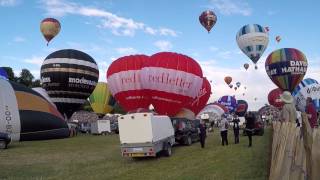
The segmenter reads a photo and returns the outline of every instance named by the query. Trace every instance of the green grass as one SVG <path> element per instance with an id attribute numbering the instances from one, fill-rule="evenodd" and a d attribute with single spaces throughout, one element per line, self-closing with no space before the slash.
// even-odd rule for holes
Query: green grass
<path id="1" fill-rule="evenodd" d="M 221 146 L 219 132 L 215 129 L 214 135 L 209 132 L 205 149 L 201 149 L 200 144 L 195 142 L 192 146 L 175 146 L 171 157 L 135 159 L 121 157 L 120 152 L 118 135 L 100 136 L 83 135 L 67 139 L 42 141 L 24 142 L 19 142 L 11 144 L 7 150 L 0 151 L 0 179 L 99 179 L 132 179 L 136 180 L 145 179 L 159 179 L 163 180 L 170 179 L 184 179 L 188 180 L 201 179 L 225 180 L 242 179 L 268 179 L 268 166 L 271 141 L 271 131 L 267 129 L 264 136 L 254 136 L 252 149 L 247 147 L 248 141 L 247 137 L 240 136 L 240 144 L 233 144 L 233 133 L 229 130 L 229 146 Z"/>

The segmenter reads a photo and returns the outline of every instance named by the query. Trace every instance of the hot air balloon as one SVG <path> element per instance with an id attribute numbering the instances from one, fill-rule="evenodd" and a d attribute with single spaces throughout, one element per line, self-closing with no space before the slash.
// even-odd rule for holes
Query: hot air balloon
<path id="1" fill-rule="evenodd" d="M 249 68 L 249 64 L 247 63 L 246 64 L 245 62 L 244 67 L 246 70 Z"/>
<path id="2" fill-rule="evenodd" d="M 233 88 L 233 85 L 231 84 L 228 85 L 230 86 L 228 87 Z"/>
<path id="3" fill-rule="evenodd" d="M 241 94 L 244 96 L 245 96 L 245 93 Z"/>
<path id="4" fill-rule="evenodd" d="M 318 111 L 320 111 L 320 85 L 316 80 L 309 78 L 307 78 L 302 81 L 299 84 L 294 90 L 292 93 L 293 96 L 295 100 L 295 102 L 297 106 L 300 111 L 304 112 L 306 108 L 306 100 L 308 97 L 312 98 L 312 101 Z"/>
<path id="5" fill-rule="evenodd" d="M 280 98 L 280 96 L 283 92 L 280 88 L 276 88 L 276 89 L 271 90 L 268 95 L 268 100 L 269 104 L 275 107 L 280 108 L 284 105 L 284 104 Z"/>
<path id="6" fill-rule="evenodd" d="M 90 96 L 89 97 L 89 101 L 94 112 L 101 116 L 105 115 L 107 113 L 111 112 L 115 103 L 115 100 L 111 94 L 111 93 L 108 87 L 107 83 L 102 82 L 98 82 L 94 90 Z"/>
<path id="7" fill-rule="evenodd" d="M 145 55 L 133 55 L 129 56 L 125 56 L 118 59 L 112 62 L 107 71 L 107 79 L 110 91 L 120 105 L 122 107 L 128 112 L 136 112 L 142 109 L 148 109 L 150 104 L 150 99 L 147 94 L 147 91 L 142 87 L 141 78 L 141 74 L 143 65 L 149 61 L 149 57 Z"/>
<path id="8" fill-rule="evenodd" d="M 225 82 L 229 85 L 232 81 L 232 77 L 228 76 L 227 75 L 224 79 Z"/>
<path id="9" fill-rule="evenodd" d="M 52 101 L 46 91 L 46 90 L 40 87 L 36 87 L 31 89 L 35 91 L 38 93 L 43 97 L 56 108 L 58 108 L 56 106 Z"/>
<path id="10" fill-rule="evenodd" d="M 207 10 L 203 12 L 202 13 L 199 17 L 199 20 L 201 24 L 208 32 L 209 33 L 212 28 L 215 24 L 217 20 L 217 17 L 214 12 L 210 10 Z"/>
<path id="11" fill-rule="evenodd" d="M 300 83 L 304 76 L 307 70 L 308 64 L 307 60 L 304 54 L 300 51 L 296 49 L 292 48 L 284 48 L 273 51 L 268 57 L 265 62 L 265 68 L 268 75 L 271 80 L 280 88 L 284 91 L 288 91 L 292 92 L 296 86 Z"/>
<path id="12" fill-rule="evenodd" d="M 237 107 L 235 113 L 237 115 L 240 117 L 243 117 L 247 111 L 248 107 L 248 103 L 244 100 L 237 100 Z"/>
<path id="13" fill-rule="evenodd" d="M 0 80 L 1 78 L 7 80 L 8 80 L 8 76 L 6 70 L 4 68 L 0 67 Z"/>
<path id="14" fill-rule="evenodd" d="M 43 63 L 41 67 L 41 78 L 42 86 L 47 92 L 52 101 L 55 103 L 59 111 L 67 116 L 69 119 L 75 110 L 76 110 L 83 104 L 93 91 L 97 83 L 99 76 L 99 71 L 96 63 L 92 57 L 85 53 L 77 50 L 69 49 L 65 49 L 56 51 L 47 56 Z"/>
<path id="15" fill-rule="evenodd" d="M 267 25 L 265 28 L 266 32 L 269 32 L 270 30 L 270 29 Z"/>
<path id="16" fill-rule="evenodd" d="M 57 20 L 53 18 L 47 18 L 43 20 L 42 20 L 40 25 L 40 29 L 43 35 L 47 42 L 47 44 L 60 32 L 61 26 L 58 20 Z"/>
<path id="17" fill-rule="evenodd" d="M 205 106 L 210 97 L 211 93 L 211 87 L 209 82 L 204 76 L 202 87 L 198 94 L 196 98 L 195 98 L 183 108 L 182 109 L 181 113 L 179 113 L 174 117 L 183 117 L 188 118 L 183 115 L 187 114 L 191 114 L 187 117 L 189 117 L 189 119 L 194 119 L 195 117 Z M 191 113 L 186 113 L 189 111 L 191 111 Z"/>
<path id="18" fill-rule="evenodd" d="M 237 87 L 234 87 L 235 92 L 237 89 Z"/>
<path id="19" fill-rule="evenodd" d="M 209 116 L 216 116 L 214 117 L 218 119 L 220 118 L 222 114 L 227 113 L 229 112 L 227 108 L 223 105 L 216 102 L 214 103 L 207 104 L 199 113 L 198 112 L 197 119 L 200 119 L 202 114 L 209 114 Z"/>
<path id="20" fill-rule="evenodd" d="M 246 86 L 244 86 L 245 91 L 246 90 Z"/>
<path id="21" fill-rule="evenodd" d="M 21 141 L 40 140 L 51 139 L 64 138 L 69 137 L 69 129 L 67 124 L 63 117 L 54 106 L 53 106 L 44 98 L 38 93 L 20 84 L 2 79 L 0 79 L 0 126 L 0 132 L 4 132 L 9 133 L 13 141 Z"/>
<path id="22" fill-rule="evenodd" d="M 240 87 L 241 83 L 239 82 L 237 82 L 236 85 L 238 88 Z"/>
<path id="23" fill-rule="evenodd" d="M 278 44 L 281 40 L 281 37 L 280 36 L 276 36 L 276 38 L 275 38 Z"/>
<path id="24" fill-rule="evenodd" d="M 174 116 L 179 110 L 197 96 L 202 86 L 203 80 L 202 71 L 200 65 L 193 59 L 187 56 L 180 54 L 169 52 L 161 52 L 151 56 L 149 61 L 147 61 L 141 71 L 141 81 L 143 88 L 147 89 L 149 95 L 151 99 L 151 103 L 155 109 L 157 113 L 166 115 L 170 116 Z"/>
<path id="25" fill-rule="evenodd" d="M 227 96 L 228 95 L 224 96 L 223 95 L 220 99 L 219 97 L 218 103 L 219 103 L 227 107 L 230 113 L 234 112 L 235 111 L 237 106 L 237 102 L 235 98 L 236 97 L 231 96 Z"/>
<path id="26" fill-rule="evenodd" d="M 238 32 L 236 38 L 237 43 L 239 47 L 242 51 L 245 54 L 252 60 L 254 64 L 258 63 L 257 62 L 260 58 L 267 47 L 269 40 L 268 34 L 265 29 L 261 26 L 257 24 L 249 24 L 251 25 L 246 25 L 241 28 Z M 255 64 L 255 69 L 257 69 L 257 65 L 256 66 Z"/>
<path id="27" fill-rule="evenodd" d="M 259 98 L 255 97 L 254 100 L 255 101 Z"/>

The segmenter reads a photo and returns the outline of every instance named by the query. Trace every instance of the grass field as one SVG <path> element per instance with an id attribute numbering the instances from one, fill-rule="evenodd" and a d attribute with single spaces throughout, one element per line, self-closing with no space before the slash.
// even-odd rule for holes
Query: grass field
<path id="1" fill-rule="evenodd" d="M 57 140 L 25 142 L 19 142 L 11 144 L 7 150 L 0 151 L 0 179 L 73 179 L 77 180 L 82 179 L 129 179 L 140 180 L 159 179 L 163 180 L 170 179 L 184 179 L 188 180 L 199 179 L 227 180 L 240 179 L 268 179 L 268 165 L 271 142 L 271 130 L 266 130 L 264 136 L 254 136 L 252 149 L 247 147 L 248 141 L 247 137 L 241 136 L 240 140 L 240 144 L 233 144 L 233 133 L 229 130 L 229 146 L 221 146 L 220 141 L 220 136 L 216 129 L 213 134 L 209 132 L 205 149 L 201 149 L 199 143 L 195 143 L 191 146 L 177 146 L 173 148 L 173 154 L 170 158 L 164 157 L 157 158 L 137 159 L 124 158 L 120 156 L 119 140 L 118 135 L 101 136 L 81 135 L 73 138 Z"/>

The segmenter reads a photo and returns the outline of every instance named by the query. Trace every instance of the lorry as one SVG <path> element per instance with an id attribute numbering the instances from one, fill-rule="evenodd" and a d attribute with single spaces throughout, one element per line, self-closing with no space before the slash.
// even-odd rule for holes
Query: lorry
<path id="1" fill-rule="evenodd" d="M 121 151 L 123 157 L 155 157 L 161 152 L 166 156 L 171 156 L 172 152 L 172 146 L 174 145 L 175 141 L 174 131 L 171 120 L 168 116 L 160 115 L 155 115 L 152 113 L 134 113 L 130 114 L 124 115 L 118 117 L 119 132 Z"/>
<path id="2" fill-rule="evenodd" d="M 110 120 L 98 120 L 94 122 L 91 122 L 90 131 L 91 129 L 91 134 L 95 134 L 104 135 L 111 133 L 111 131 Z"/>

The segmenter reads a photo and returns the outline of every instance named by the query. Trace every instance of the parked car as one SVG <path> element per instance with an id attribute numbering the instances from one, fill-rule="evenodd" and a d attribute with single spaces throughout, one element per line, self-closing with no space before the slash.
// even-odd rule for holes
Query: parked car
<path id="1" fill-rule="evenodd" d="M 7 149 L 8 145 L 11 141 L 11 138 L 9 134 L 0 132 L 0 149 Z"/>
<path id="2" fill-rule="evenodd" d="M 194 142 L 201 140 L 199 139 L 198 128 L 200 124 L 200 120 L 191 120 L 184 118 L 171 118 L 172 123 L 174 128 L 175 134 L 175 140 L 180 144 L 190 145 Z"/>

